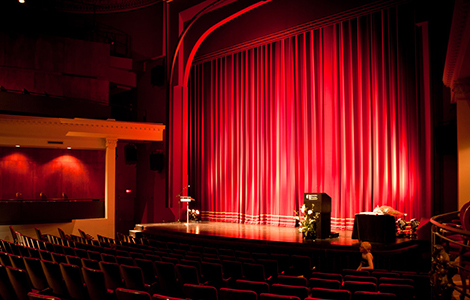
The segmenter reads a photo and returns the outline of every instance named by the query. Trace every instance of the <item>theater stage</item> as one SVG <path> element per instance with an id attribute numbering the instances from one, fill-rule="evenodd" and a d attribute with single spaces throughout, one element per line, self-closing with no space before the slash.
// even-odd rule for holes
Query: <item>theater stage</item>
<path id="1" fill-rule="evenodd" d="M 317 239 L 314 241 L 307 241 L 303 240 L 302 235 L 297 228 L 291 227 L 284 227 L 264 225 L 255 225 L 221 222 L 182 222 L 170 222 L 166 223 L 161 223 L 139 224 L 135 226 L 145 234 L 170 237 L 179 237 L 183 240 L 193 240 L 198 239 L 214 241 L 212 240 L 234 241 L 238 243 L 254 243 L 268 245 L 277 245 L 286 244 L 309 247 L 320 247 L 350 249 L 357 250 L 359 239 L 352 239 L 352 230 L 332 230 L 332 232 L 337 233 L 337 237 L 322 239 Z M 406 246 L 416 240 L 411 238 L 396 238 L 395 242 L 391 243 L 372 243 L 375 249 L 395 249 L 400 246 Z"/>
<path id="2" fill-rule="evenodd" d="M 166 223 L 138 224 L 135 227 L 135 234 L 162 242 L 168 242 L 208 247 L 229 249 L 253 253 L 279 253 L 293 255 L 306 255 L 311 257 L 313 265 L 320 270 L 339 271 L 345 268 L 357 268 L 360 259 L 359 240 L 353 239 L 351 230 L 345 230 L 337 231 L 339 237 L 307 241 L 303 240 L 298 228 L 261 225 L 254 225 L 220 222 L 191 222 L 187 224 L 183 222 L 170 222 Z M 428 271 L 430 267 L 430 242 L 409 238 L 397 238 L 391 243 L 382 243 L 372 242 L 372 251 L 374 255 L 374 261 L 380 269 L 420 271 Z"/>

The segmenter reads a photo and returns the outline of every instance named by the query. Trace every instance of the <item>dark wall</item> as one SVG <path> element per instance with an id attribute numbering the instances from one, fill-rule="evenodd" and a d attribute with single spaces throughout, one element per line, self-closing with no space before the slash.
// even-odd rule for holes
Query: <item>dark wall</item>
<path id="1" fill-rule="evenodd" d="M 70 150 L 15 148 L 0 148 L 0 199 L 15 199 L 17 193 L 21 193 L 23 199 L 40 199 L 40 192 L 49 198 L 61 198 L 64 192 L 68 198 L 95 198 L 104 199 L 105 150 Z"/>
<path id="2" fill-rule="evenodd" d="M 231 47 L 247 41 L 258 39 L 277 34 L 300 25 L 315 21 L 319 21 L 324 18 L 348 10 L 366 5 L 378 1 L 372 0 L 355 0 L 349 1 L 343 0 L 321 1 L 295 0 L 274 0 L 240 16 L 221 27 L 208 36 L 198 51 L 197 56 L 205 55 L 214 51 Z M 219 12 L 215 11 L 204 17 L 194 26 L 196 31 L 196 27 L 205 27 L 213 22 Z M 192 43 L 190 36 L 187 41 Z"/>

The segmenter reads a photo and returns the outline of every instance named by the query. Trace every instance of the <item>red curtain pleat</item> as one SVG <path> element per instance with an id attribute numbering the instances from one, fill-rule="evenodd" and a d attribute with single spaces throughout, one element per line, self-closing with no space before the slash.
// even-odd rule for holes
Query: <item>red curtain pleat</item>
<path id="1" fill-rule="evenodd" d="M 426 125 L 419 107 L 423 105 L 415 87 L 418 73 L 414 61 L 414 41 L 412 34 L 402 34 L 402 30 L 413 31 L 412 22 L 403 21 L 397 8 L 392 8 L 325 27 L 312 30 L 268 44 L 216 59 L 194 66 L 190 84 L 191 120 L 191 184 L 204 220 L 285 226 L 294 226 L 293 212 L 302 205 L 304 192 L 325 192 L 332 198 L 332 228 L 352 228 L 355 213 L 372 210 L 377 206 L 386 205 L 408 214 L 408 218 L 429 217 L 430 212 L 427 206 L 430 188 L 423 176 L 431 163 L 422 159 L 430 138 L 419 138 Z"/>

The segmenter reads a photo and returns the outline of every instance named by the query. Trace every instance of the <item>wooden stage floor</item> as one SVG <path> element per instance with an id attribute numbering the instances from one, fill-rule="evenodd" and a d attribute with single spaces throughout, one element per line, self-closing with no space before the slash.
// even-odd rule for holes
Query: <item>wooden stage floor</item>
<path id="1" fill-rule="evenodd" d="M 277 244 L 283 243 L 299 245 L 305 244 L 310 247 L 315 246 L 334 248 L 355 248 L 355 251 L 359 245 L 359 240 L 351 238 L 352 234 L 352 230 L 331 230 L 338 233 L 338 237 L 323 239 L 318 239 L 314 241 L 304 241 L 301 234 L 296 227 L 283 227 L 264 225 L 255 225 L 221 222 L 203 222 L 191 222 L 188 224 L 184 222 L 153 223 L 147 224 L 138 224 L 135 228 L 140 228 L 143 232 L 156 235 L 177 236 L 182 236 L 196 238 L 217 238 L 242 240 L 246 242 L 272 243 Z M 400 244 L 406 244 L 413 239 L 407 238 L 397 238 L 395 243 L 386 245 L 378 243 L 371 243 L 376 248 L 386 248 L 391 247 L 395 248 Z"/>

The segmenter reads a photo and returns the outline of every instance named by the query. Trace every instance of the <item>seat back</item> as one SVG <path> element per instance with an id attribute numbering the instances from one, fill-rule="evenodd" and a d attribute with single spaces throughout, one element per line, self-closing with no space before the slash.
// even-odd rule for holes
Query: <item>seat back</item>
<path id="1" fill-rule="evenodd" d="M 379 285 L 383 283 L 396 284 L 401 284 L 414 286 L 414 280 L 409 278 L 395 278 L 381 277 L 378 283 Z"/>
<path id="2" fill-rule="evenodd" d="M 71 255 L 66 255 L 66 262 L 67 264 L 74 265 L 80 267 L 82 266 L 81 258 L 77 256 Z"/>
<path id="3" fill-rule="evenodd" d="M 15 299 L 15 292 L 10 282 L 7 271 L 7 266 L 0 264 L 0 297 L 3 299 Z"/>
<path id="4" fill-rule="evenodd" d="M 372 276 L 367 276 L 349 275 L 345 275 L 343 278 L 344 281 L 356 281 L 367 282 L 371 282 L 377 284 L 377 278 Z"/>
<path id="5" fill-rule="evenodd" d="M 212 263 L 203 261 L 201 264 L 201 274 L 203 278 L 205 284 L 208 285 L 218 288 L 222 287 L 225 283 L 225 279 L 223 273 L 223 268 L 221 263 Z"/>
<path id="6" fill-rule="evenodd" d="M 28 295 L 28 299 L 31 300 L 60 300 L 62 299 L 54 296 L 49 295 L 39 294 L 33 292 L 29 292 Z"/>
<path id="7" fill-rule="evenodd" d="M 135 265 L 141 268 L 144 278 L 144 280 L 146 284 L 154 284 L 156 281 L 156 274 L 154 262 L 152 260 L 141 258 L 135 258 L 134 261 Z"/>
<path id="8" fill-rule="evenodd" d="M 397 272 L 379 271 L 372 271 L 371 274 L 371 276 L 376 277 L 379 282 L 380 277 L 395 278 L 399 278 L 402 276 Z"/>
<path id="9" fill-rule="evenodd" d="M 246 290 L 250 290 L 255 292 L 259 295 L 263 293 L 268 293 L 270 292 L 270 288 L 269 284 L 265 282 L 261 282 L 245 280 L 239 279 L 240 280 L 236 280 L 236 288 L 239 289 Z"/>
<path id="10" fill-rule="evenodd" d="M 218 293 L 216 288 L 212 286 L 197 285 L 189 284 L 184 284 L 183 288 L 183 292 L 186 298 L 188 298 L 192 300 L 218 300 Z"/>
<path id="11" fill-rule="evenodd" d="M 121 256 L 117 255 L 116 258 L 117 263 L 120 265 L 125 264 L 123 265 L 127 265 L 134 266 L 135 265 L 134 260 L 132 257 L 128 256 Z"/>
<path id="12" fill-rule="evenodd" d="M 243 263 L 243 272 L 244 278 L 245 280 L 258 281 L 265 281 L 267 280 L 265 274 L 264 265 L 257 263 L 252 263 L 247 262 Z"/>
<path id="13" fill-rule="evenodd" d="M 162 262 L 156 261 L 154 262 L 157 274 L 157 279 L 159 287 L 163 294 L 174 295 L 181 295 L 181 290 L 176 278 L 176 276 L 174 264 L 167 262 Z"/>
<path id="14" fill-rule="evenodd" d="M 365 291 L 376 292 L 377 290 L 377 286 L 375 283 L 371 282 L 351 281 L 344 281 L 343 284 L 343 289 L 350 291 L 352 295 L 353 293 L 357 291 Z"/>
<path id="15" fill-rule="evenodd" d="M 124 284 L 121 278 L 119 265 L 116 263 L 101 261 L 99 263 L 100 266 L 100 270 L 103 271 L 105 277 L 105 281 L 107 289 L 114 290 L 119 287 L 124 288 Z"/>
<path id="16" fill-rule="evenodd" d="M 290 259 L 291 266 L 287 274 L 287 275 L 302 276 L 307 277 L 305 278 L 310 278 L 312 271 L 311 260 L 309 256 L 299 255 L 292 255 L 291 254 Z"/>
<path id="17" fill-rule="evenodd" d="M 308 297 L 309 293 L 308 287 L 304 286 L 296 286 L 280 284 L 273 284 L 271 287 L 271 293 L 274 294 L 285 295 L 296 296 L 300 298 L 302 300 Z"/>
<path id="18" fill-rule="evenodd" d="M 398 298 L 393 294 L 389 293 L 371 292 L 362 291 L 359 291 L 355 292 L 352 298 L 352 300 L 398 300 Z"/>
<path id="19" fill-rule="evenodd" d="M 54 294 L 59 296 L 59 297 L 68 295 L 66 286 L 63 280 L 61 271 L 59 263 L 45 260 L 41 260 L 41 265 L 45 274 L 48 285 L 52 290 Z"/>
<path id="20" fill-rule="evenodd" d="M 96 300 L 107 299 L 107 290 L 106 286 L 105 277 L 103 271 L 89 268 L 85 267 L 82 267 L 82 273 L 86 288 L 89 296 L 91 300 Z"/>
<path id="21" fill-rule="evenodd" d="M 40 290 L 44 290 L 48 287 L 47 280 L 44 273 L 41 263 L 40 259 L 27 257 L 23 257 L 24 265 L 30 280 L 34 289 Z"/>
<path id="22" fill-rule="evenodd" d="M 101 253 L 101 261 L 109 262 L 113 263 L 117 263 L 117 261 L 115 255 L 113 255 L 105 253 Z"/>
<path id="23" fill-rule="evenodd" d="M 18 255 L 10 254 L 9 256 L 11 265 L 12 267 L 22 269 L 24 270 L 25 269 L 24 260 L 23 262 L 23 257 Z"/>
<path id="24" fill-rule="evenodd" d="M 304 277 L 295 276 L 285 275 L 279 275 L 277 279 L 277 283 L 286 285 L 297 286 L 306 287 L 308 282 L 306 278 Z"/>
<path id="25" fill-rule="evenodd" d="M 415 289 L 414 287 L 410 285 L 398 284 L 393 284 L 383 283 L 379 285 L 379 292 L 384 293 L 391 293 L 396 295 L 398 299 L 408 300 L 409 299 L 414 299 L 415 295 Z"/>
<path id="26" fill-rule="evenodd" d="M 32 291 L 32 288 L 27 274 L 25 270 L 7 266 L 6 269 L 8 276 L 9 280 L 14 291 L 17 299 L 20 300 L 28 300 L 28 298 L 27 294 Z"/>
<path id="27" fill-rule="evenodd" d="M 336 280 L 340 282 L 341 284 L 343 281 L 343 277 L 341 274 L 337 273 L 319 272 L 312 272 L 310 279 L 311 278 L 328 279 L 332 280 Z"/>
<path id="28" fill-rule="evenodd" d="M 325 299 L 346 300 L 350 300 L 351 298 L 351 292 L 347 290 L 339 289 L 316 288 L 315 288 L 312 288 L 310 292 L 311 297 Z"/>
<path id="29" fill-rule="evenodd" d="M 287 295 L 283 295 L 268 293 L 262 293 L 259 298 L 259 300 L 300 300 L 300 298 L 296 296 Z"/>
<path id="30" fill-rule="evenodd" d="M 178 281 L 182 286 L 185 284 L 192 284 L 199 285 L 199 275 L 197 270 L 196 267 L 179 264 L 176 264 L 175 267 L 176 274 Z"/>
<path id="31" fill-rule="evenodd" d="M 262 264 L 264 267 L 266 279 L 270 280 L 275 281 L 279 275 L 279 265 L 277 260 L 266 258 L 261 258 L 257 260 L 257 263 Z"/>
<path id="32" fill-rule="evenodd" d="M 87 300 L 89 297 L 83 281 L 80 267 L 75 265 L 60 263 L 60 269 L 66 286 L 69 294 L 73 299 L 82 300 Z"/>
<path id="33" fill-rule="evenodd" d="M 229 277 L 233 280 L 231 281 L 235 281 L 238 279 L 243 279 L 243 266 L 241 262 L 240 261 L 232 260 L 222 260 L 222 264 L 224 273 L 225 276 Z"/>
<path id="34" fill-rule="evenodd" d="M 227 288 L 221 288 L 218 293 L 218 296 L 219 300 L 241 300 L 239 299 L 248 300 L 257 300 L 257 296 L 256 292 L 252 291 L 235 289 Z"/>
<path id="35" fill-rule="evenodd" d="M 116 299 L 119 300 L 152 300 L 152 298 L 150 294 L 144 291 L 140 291 L 127 289 L 123 288 L 117 288 L 115 291 Z"/>
<path id="36" fill-rule="evenodd" d="M 143 274 L 141 269 L 139 268 L 141 267 L 126 265 L 122 264 L 121 266 L 120 264 L 120 270 L 121 276 L 124 281 L 125 287 L 128 289 L 135 290 L 146 291 Z"/>
<path id="37" fill-rule="evenodd" d="M 273 259 L 277 261 L 278 262 L 279 272 L 279 273 L 286 272 L 289 270 L 291 265 L 290 260 L 290 256 L 287 254 L 279 253 L 281 254 L 275 253 L 271 253 L 271 259 Z"/>
<path id="38" fill-rule="evenodd" d="M 311 288 L 316 288 L 318 287 L 322 288 L 335 289 L 340 289 L 342 285 L 342 283 L 338 280 L 328 279 L 314 278 L 310 278 L 308 283 L 308 287 Z"/>
<path id="39" fill-rule="evenodd" d="M 100 270 L 99 261 L 91 259 L 86 258 L 82 258 L 81 261 L 81 266 L 83 267 L 92 268 L 90 269 Z"/>

